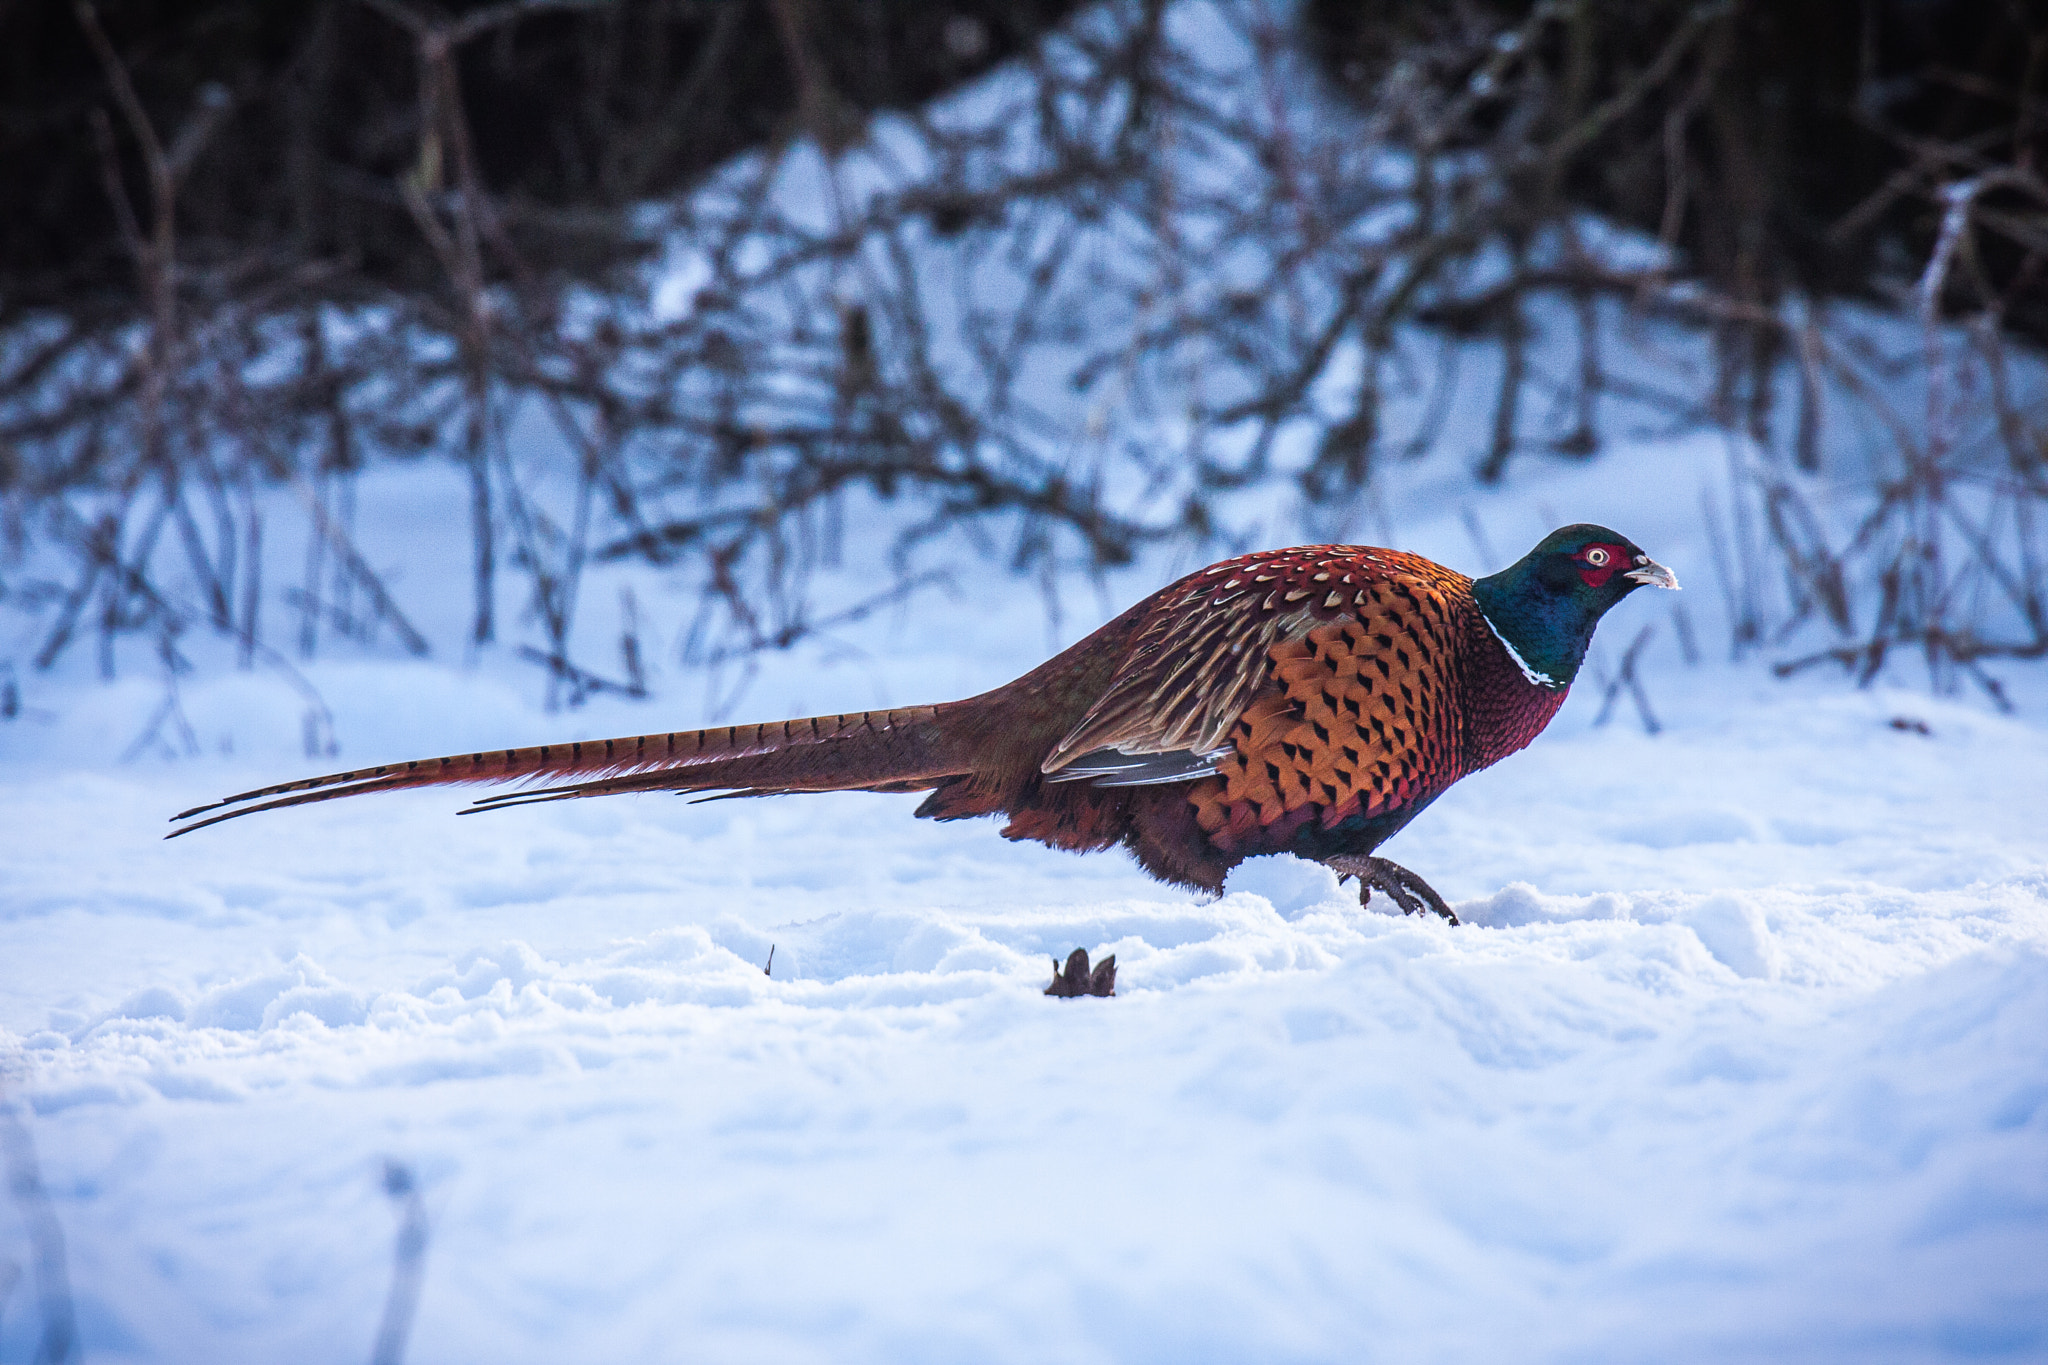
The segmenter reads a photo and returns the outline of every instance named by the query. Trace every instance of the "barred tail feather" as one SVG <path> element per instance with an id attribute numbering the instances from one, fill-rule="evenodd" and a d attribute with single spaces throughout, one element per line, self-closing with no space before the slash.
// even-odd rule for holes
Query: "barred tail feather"
<path id="1" fill-rule="evenodd" d="M 521 790 L 479 800 L 468 812 L 532 802 L 633 791 L 736 791 L 922 790 L 971 767 L 957 735 L 960 703 L 954 703 L 514 749 L 483 751 L 353 770 L 256 789 L 182 812 L 171 820 L 188 821 L 165 837 L 172 838 L 243 815 L 378 791 L 580 777 L 583 781 Z"/>

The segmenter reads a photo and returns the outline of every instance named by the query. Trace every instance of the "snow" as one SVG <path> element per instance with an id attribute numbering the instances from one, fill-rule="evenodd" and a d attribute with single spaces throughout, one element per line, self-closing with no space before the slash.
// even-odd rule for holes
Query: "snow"
<path id="1" fill-rule="evenodd" d="M 393 1222 L 378 1180 L 386 1156 L 419 1173 L 431 1227 L 415 1360 L 1843 1360 L 2048 1359 L 2048 742 L 2039 676 L 2017 672 L 2015 716 L 1958 699 L 1679 659 L 1668 629 L 1643 667 L 1664 731 L 1651 737 L 1625 711 L 1603 728 L 1590 676 L 1534 748 L 1456 787 L 1386 851 L 1435 881 L 1469 923 L 1460 929 L 1363 911 L 1324 869 L 1282 858 L 1250 863 L 1214 901 L 1150 884 L 1119 854 L 1080 858 L 909 818 L 913 798 L 838 796 L 700 805 L 648 795 L 458 819 L 453 793 L 412 793 L 281 813 L 162 843 L 163 817 L 206 797 L 301 772 L 295 693 L 232 671 L 186 682 L 182 697 L 205 756 L 116 761 L 159 700 L 148 678 L 42 692 L 50 716 L 0 732 L 0 1035 L 63 1231 L 89 1360 L 362 1359 L 387 1290 Z M 358 658 L 314 664 L 350 761 L 692 723 L 685 677 L 661 703 L 545 714 L 534 678 L 501 663 Z M 864 652 L 771 659 L 746 705 L 753 714 L 920 700 L 919 678 L 985 686 L 1043 657 L 1042 611 L 1027 584 L 990 585 L 1002 608 L 976 621 L 941 602 L 872 629 Z M 1532 466 L 1519 484 L 1467 499 L 1498 544 L 1534 540 L 1544 502 L 1617 522 L 1705 594 L 1703 533 L 1648 472 L 1713 458 L 1703 442 L 1625 449 L 1592 468 Z M 1420 466 L 1385 492 L 1410 545 L 1470 563 Z M 1047 1000 L 1051 959 L 1078 945 L 1119 958 L 1115 1000 Z M 1640 593 L 1603 628 L 1598 663 L 1673 600 Z M 36 1317 L 19 1288 L 0 1319 L 0 1359 L 28 1356 Z M 1164 576 L 1139 565 L 1074 635 Z M 373 495 L 433 497 L 429 474 L 409 469 Z M 20 1210 L 8 1209 L 0 1254 L 26 1260 Z"/>
<path id="2" fill-rule="evenodd" d="M 766 662 L 733 714 L 729 686 L 669 664 L 692 605 L 684 589 L 644 568 L 592 568 L 578 629 L 602 641 L 615 586 L 632 585 L 650 623 L 653 699 L 548 713 L 539 675 L 504 646 L 472 658 L 329 649 L 303 671 L 332 712 L 336 757 L 303 756 L 303 696 L 274 675 L 213 665 L 176 682 L 192 742 L 137 743 L 167 694 L 148 666 L 23 677 L 28 710 L 0 733 L 0 1084 L 34 1143 L 66 1250 L 84 1358 L 98 1362 L 355 1361 L 369 1356 L 393 1266 L 386 1158 L 417 1173 L 431 1230 L 411 1358 L 418 1361 L 2048 1361 L 2048 674 L 2011 669 L 2012 715 L 1965 697 L 1727 662 L 1702 490 L 1725 490 L 1729 453 L 1716 439 L 1616 435 L 1595 463 L 1519 459 L 1501 487 L 1475 491 L 1466 474 L 1489 413 L 1472 403 L 1428 460 L 1385 463 L 1364 507 L 1251 509 L 1267 543 L 1335 537 L 1381 542 L 1488 572 L 1564 521 L 1609 523 L 1678 571 L 1686 594 L 1637 593 L 1608 620 L 1572 699 L 1532 749 L 1458 785 L 1384 850 L 1452 898 L 1462 928 L 1375 913 L 1317 865 L 1259 859 L 1214 900 L 1155 885 L 1119 853 L 1082 858 L 1000 840 L 993 824 L 913 821 L 914 798 L 849 795 L 696 804 L 650 794 L 457 818 L 460 793 L 406 793 L 265 815 L 163 843 L 167 815 L 232 791 L 353 763 L 945 699 L 1003 683 L 1193 564 L 1169 547 L 1101 581 L 1065 580 L 1055 624 L 1033 584 L 995 574 Z M 362 477 L 363 547 L 437 644 L 462 637 L 462 486 L 425 463 Z M 26 1201 L 0 1202 L 0 1361 L 31 1357 L 37 1332 Z M 1604 727 L 1598 681 L 1644 624 L 1658 627 L 1640 669 L 1662 730 L 1646 734 L 1625 699 Z M 1116 999 L 1047 1000 L 1052 960 L 1076 946 L 1119 959 Z M 686 313 L 704 270 L 681 254 L 655 309 Z M 1683 604 L 1707 657 L 1686 663 L 1672 611 Z M 858 548 L 822 591 L 865 592 Z M 1474 393 L 1492 387 L 1483 346 L 1464 366 Z M 1105 446 L 1155 430 L 1126 412 Z"/>

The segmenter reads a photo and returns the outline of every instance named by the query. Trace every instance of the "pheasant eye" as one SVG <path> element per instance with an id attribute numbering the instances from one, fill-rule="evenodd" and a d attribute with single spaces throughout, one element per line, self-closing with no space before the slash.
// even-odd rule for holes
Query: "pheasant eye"
<path id="1" fill-rule="evenodd" d="M 1609 562 L 1610 556 L 1608 551 L 1604 548 L 1596 546 L 1588 549 L 1584 556 L 1586 562 L 1591 566 L 1596 568 L 1603 567 Z"/>

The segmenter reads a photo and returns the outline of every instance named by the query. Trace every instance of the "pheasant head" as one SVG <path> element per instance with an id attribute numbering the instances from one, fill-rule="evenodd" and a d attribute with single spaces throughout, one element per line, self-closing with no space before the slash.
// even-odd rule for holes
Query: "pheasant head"
<path id="1" fill-rule="evenodd" d="M 1582 663 L 1597 624 L 1606 611 L 1635 589 L 1646 585 L 1675 590 L 1679 587 L 1675 575 L 1617 532 L 1592 524 L 1576 524 L 1552 532 L 1522 559 L 1502 572 L 1473 581 L 1473 596 L 1486 621 L 1533 682 L 1560 689 L 1570 684 Z"/>

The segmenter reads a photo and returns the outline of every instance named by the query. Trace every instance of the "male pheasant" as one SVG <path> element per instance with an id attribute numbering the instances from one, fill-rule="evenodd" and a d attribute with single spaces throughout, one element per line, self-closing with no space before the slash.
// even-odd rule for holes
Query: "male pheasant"
<path id="1" fill-rule="evenodd" d="M 430 785 L 547 780 L 477 802 L 466 812 L 639 790 L 759 795 L 845 790 L 929 793 L 916 814 L 938 820 L 1005 814 L 1005 836 L 1083 852 L 1122 844 L 1159 880 L 1219 892 L 1231 867 L 1250 856 L 1285 852 L 1324 863 L 1413 913 L 1425 906 L 1456 923 L 1448 904 L 1418 876 L 1372 853 L 1456 781 L 1528 745 L 1560 708 L 1602 614 L 1640 585 L 1677 588 L 1676 577 L 1615 531 L 1582 523 L 1553 532 L 1510 569 L 1475 580 L 1416 555 L 1365 546 L 1309 546 L 1238 556 L 1172 583 L 1022 678 L 974 698 L 936 705 L 465 754 L 378 766 L 260 788 L 182 813 L 171 838 L 239 815 L 364 793 Z"/>

